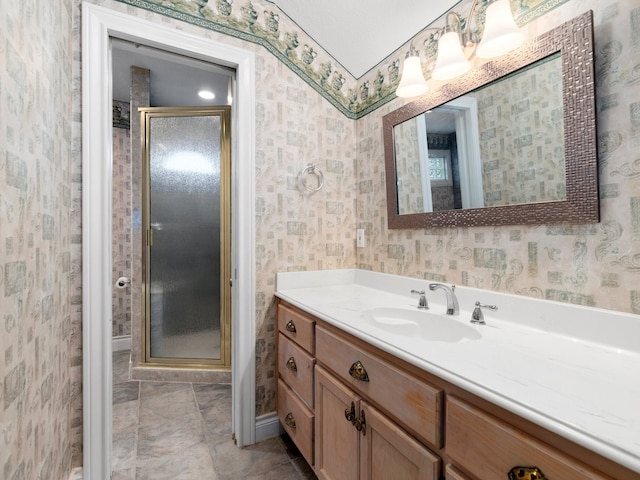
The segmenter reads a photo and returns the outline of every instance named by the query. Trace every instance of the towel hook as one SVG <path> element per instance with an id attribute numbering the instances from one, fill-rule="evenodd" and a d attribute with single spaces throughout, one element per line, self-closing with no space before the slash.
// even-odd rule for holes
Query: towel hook
<path id="1" fill-rule="evenodd" d="M 316 167 L 314 163 L 310 163 L 304 168 L 303 168 L 299 175 L 299 179 L 301 184 L 306 190 L 311 192 L 315 192 L 319 190 L 323 187 L 324 183 L 324 176 L 321 170 Z M 307 178 L 309 175 L 313 175 L 317 177 L 317 185 L 315 186 L 309 185 L 307 182 Z"/>

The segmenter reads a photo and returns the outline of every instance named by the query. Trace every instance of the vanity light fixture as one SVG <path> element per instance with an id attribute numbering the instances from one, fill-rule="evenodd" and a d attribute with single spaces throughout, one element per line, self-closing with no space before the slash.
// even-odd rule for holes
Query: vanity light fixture
<path id="1" fill-rule="evenodd" d="M 431 75 L 436 80 L 450 80 L 465 73 L 471 69 L 471 63 L 469 59 L 474 53 L 481 58 L 493 58 L 503 55 L 520 46 L 524 41 L 524 36 L 515 23 L 508 0 L 494 0 L 487 8 L 485 17 L 486 19 L 482 39 L 478 42 L 479 38 L 478 34 L 469 28 L 479 1 L 474 0 L 468 17 L 465 21 L 460 15 L 453 11 L 449 12 L 446 17 L 446 26 L 440 31 L 445 33 L 439 38 L 437 56 L 435 66 Z M 400 97 L 416 96 L 426 92 L 428 88 L 425 80 L 423 90 L 406 88 L 408 86 L 420 85 L 420 77 L 423 81 L 421 66 L 416 67 L 414 64 L 419 62 L 418 53 L 412 53 L 413 46 L 407 55 L 400 83 L 396 92 Z M 411 76 L 405 82 L 405 75 Z"/>
<path id="2" fill-rule="evenodd" d="M 409 98 L 421 95 L 427 92 L 429 87 L 424 77 L 418 52 L 410 45 L 410 49 L 405 59 L 401 76 L 401 80 L 397 88 L 396 93 L 397 96 L 405 98 Z"/>

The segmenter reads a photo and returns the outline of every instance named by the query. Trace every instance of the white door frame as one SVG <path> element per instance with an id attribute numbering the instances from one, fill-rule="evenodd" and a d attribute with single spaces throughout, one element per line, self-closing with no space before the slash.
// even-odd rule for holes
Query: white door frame
<path id="1" fill-rule="evenodd" d="M 110 477 L 111 469 L 112 376 L 111 247 L 112 144 L 112 94 L 110 37 L 122 38 L 235 68 L 236 72 L 233 113 L 232 168 L 232 202 L 233 216 L 232 235 L 234 247 L 232 266 L 234 285 L 232 291 L 232 425 L 239 447 L 255 443 L 255 228 L 254 224 L 255 156 L 254 106 L 255 102 L 255 60 L 253 52 L 229 46 L 139 18 L 84 2 L 82 8 L 82 187 L 83 367 L 83 470 L 84 480 L 102 480 Z"/>
<path id="2" fill-rule="evenodd" d="M 464 95 L 447 103 L 443 108 L 456 111 L 456 135 L 458 154 L 458 162 L 460 173 L 462 208 L 479 208 L 484 207 L 484 198 L 482 180 L 482 162 L 480 148 L 479 125 L 477 99 L 469 95 Z"/>
<path id="3" fill-rule="evenodd" d="M 416 117 L 418 147 L 422 189 L 423 207 L 423 212 L 433 212 L 433 202 L 429 169 L 429 162 L 428 158 L 429 152 L 428 145 L 426 121 L 426 112 Z"/>

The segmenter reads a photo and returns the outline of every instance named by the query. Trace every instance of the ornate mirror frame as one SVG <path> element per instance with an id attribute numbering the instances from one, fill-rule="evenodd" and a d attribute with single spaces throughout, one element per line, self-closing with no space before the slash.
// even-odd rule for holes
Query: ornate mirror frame
<path id="1" fill-rule="evenodd" d="M 418 99 L 384 116 L 383 123 L 388 221 L 388 229 L 408 229 L 462 226 L 567 223 L 597 223 L 599 219 L 599 208 L 595 95 L 593 46 L 593 27 L 592 10 L 553 29 L 505 56 L 485 64 L 433 92 L 429 92 Z M 561 53 L 563 84 L 563 105 L 566 188 L 566 200 L 558 201 L 440 211 L 426 213 L 398 214 L 397 176 L 394 147 L 394 126 L 531 64 L 557 52 Z"/>

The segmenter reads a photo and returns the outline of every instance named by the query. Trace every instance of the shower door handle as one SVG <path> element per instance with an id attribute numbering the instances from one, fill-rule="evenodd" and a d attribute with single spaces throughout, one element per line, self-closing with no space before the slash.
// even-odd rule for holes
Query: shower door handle
<path id="1" fill-rule="evenodd" d="M 147 246 L 151 247 L 153 244 L 153 230 L 154 229 L 150 228 L 148 229 L 147 230 Z"/>

